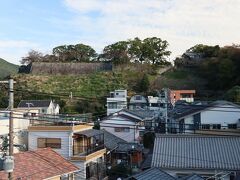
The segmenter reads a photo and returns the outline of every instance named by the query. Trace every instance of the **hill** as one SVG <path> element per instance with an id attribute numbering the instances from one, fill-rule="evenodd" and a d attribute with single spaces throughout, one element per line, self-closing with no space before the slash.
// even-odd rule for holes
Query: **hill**
<path id="1" fill-rule="evenodd" d="M 2 79 L 7 76 L 11 74 L 13 74 L 17 73 L 18 69 L 18 66 L 14 64 L 10 63 L 5 60 L 0 58 L 0 79 Z"/>
<path id="2" fill-rule="evenodd" d="M 106 98 L 109 94 L 110 91 L 117 89 L 127 89 L 129 97 L 130 96 L 137 93 L 144 94 L 143 92 L 139 92 L 139 85 L 145 73 L 149 80 L 149 87 L 148 94 L 156 94 L 156 90 L 159 90 L 164 87 L 169 87 L 175 89 L 195 89 L 199 90 L 204 89 L 205 81 L 199 78 L 196 73 L 193 73 L 189 70 L 170 69 L 168 72 L 162 73 L 165 67 L 156 67 L 146 64 L 132 64 L 128 65 L 115 67 L 112 72 L 98 72 L 90 74 L 80 75 L 43 75 L 21 74 L 14 75 L 14 78 L 17 82 L 15 86 L 19 91 L 16 91 L 16 103 L 21 99 L 44 99 L 49 98 L 57 100 L 61 103 L 63 113 L 81 113 L 90 112 L 100 114 L 105 113 L 106 109 L 105 105 L 106 103 Z M 72 92 L 73 100 L 69 97 Z"/>

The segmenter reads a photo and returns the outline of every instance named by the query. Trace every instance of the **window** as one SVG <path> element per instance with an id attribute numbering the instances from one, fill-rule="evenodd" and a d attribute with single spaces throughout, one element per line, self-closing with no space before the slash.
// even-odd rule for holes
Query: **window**
<path id="1" fill-rule="evenodd" d="M 228 124 L 228 128 L 231 129 L 237 129 L 237 124 Z"/>
<path id="2" fill-rule="evenodd" d="M 115 132 L 130 132 L 130 128 L 128 127 L 115 127 L 114 130 L 115 128 Z"/>
<path id="3" fill-rule="evenodd" d="M 210 124 L 202 124 L 201 127 L 202 125 L 202 129 L 210 129 Z"/>
<path id="4" fill-rule="evenodd" d="M 139 136 L 142 137 L 144 136 L 144 131 L 139 131 Z"/>
<path id="5" fill-rule="evenodd" d="M 181 94 L 181 96 L 180 94 L 181 98 L 191 98 L 191 94 Z"/>
<path id="6" fill-rule="evenodd" d="M 135 97 L 135 100 L 142 100 L 142 96 L 139 96 L 139 95 Z"/>
<path id="7" fill-rule="evenodd" d="M 108 108 L 111 109 L 117 109 L 117 103 L 115 102 L 111 102 L 109 103 L 108 104 Z"/>
<path id="8" fill-rule="evenodd" d="M 31 113 L 32 118 L 33 117 L 36 117 L 38 115 L 35 113 Z"/>
<path id="9" fill-rule="evenodd" d="M 221 129 L 221 124 L 213 124 L 212 127 L 212 129 Z"/>
<path id="10" fill-rule="evenodd" d="M 61 138 L 38 138 L 37 141 L 38 148 L 44 148 L 49 147 L 57 149 L 60 149 L 61 147 Z"/>

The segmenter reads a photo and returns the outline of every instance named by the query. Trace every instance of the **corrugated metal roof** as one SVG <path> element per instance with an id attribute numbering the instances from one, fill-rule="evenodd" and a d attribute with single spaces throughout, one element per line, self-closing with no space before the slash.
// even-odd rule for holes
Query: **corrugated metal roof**
<path id="1" fill-rule="evenodd" d="M 158 168 L 151 168 L 147 170 L 146 170 L 131 177 L 128 179 L 141 180 L 175 180 L 177 179 L 167 173 L 163 171 L 162 171 Z"/>
<path id="2" fill-rule="evenodd" d="M 179 169 L 204 169 L 227 170 L 240 170 L 240 137 L 228 136 L 220 136 L 186 135 L 181 135 L 157 135 L 155 139 L 153 155 L 152 162 L 152 167 Z"/>

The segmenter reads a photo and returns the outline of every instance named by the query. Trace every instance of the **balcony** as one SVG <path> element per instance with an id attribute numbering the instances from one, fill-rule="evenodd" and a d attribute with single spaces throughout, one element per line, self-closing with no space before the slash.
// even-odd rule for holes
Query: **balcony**
<path id="1" fill-rule="evenodd" d="M 88 129 L 90 130 L 85 130 L 80 132 L 74 133 L 73 138 L 73 158 L 71 159 L 79 159 L 85 160 L 93 156 L 93 158 L 96 154 L 96 156 L 102 153 L 104 153 L 105 150 L 104 145 L 104 135 L 102 131 L 93 129 Z"/>

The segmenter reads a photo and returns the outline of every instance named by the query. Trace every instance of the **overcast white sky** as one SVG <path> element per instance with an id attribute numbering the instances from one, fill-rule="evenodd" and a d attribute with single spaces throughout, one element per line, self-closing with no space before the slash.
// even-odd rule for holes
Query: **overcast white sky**
<path id="1" fill-rule="evenodd" d="M 176 56 L 181 54 L 187 49 L 194 45 L 199 43 L 213 45 L 219 44 L 220 46 L 229 45 L 233 43 L 240 44 L 240 0 L 141 0 L 63 0 L 65 1 L 56 0 L 52 1 L 46 0 L 37 1 L 33 0 L 11 0 L 2 3 L 0 9 L 0 24 L 1 28 L 0 35 L 0 57 L 14 63 L 18 64 L 21 57 L 26 55 L 29 50 L 33 49 L 41 51 L 48 54 L 54 46 L 65 44 L 83 43 L 91 45 L 99 52 L 107 45 L 118 41 L 136 37 L 144 38 L 149 37 L 156 36 L 168 41 L 170 45 L 168 49 L 172 51 L 171 61 Z"/>

